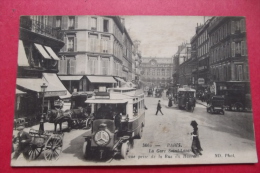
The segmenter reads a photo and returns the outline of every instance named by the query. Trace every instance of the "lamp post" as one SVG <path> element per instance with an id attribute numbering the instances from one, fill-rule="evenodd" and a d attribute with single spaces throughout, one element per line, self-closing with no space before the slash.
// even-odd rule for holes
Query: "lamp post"
<path id="1" fill-rule="evenodd" d="M 44 130 L 44 112 L 43 114 L 44 110 L 44 101 L 45 91 L 47 87 L 47 86 L 44 82 L 42 86 L 41 84 L 42 99 L 42 110 L 41 114 L 42 112 L 41 117 L 39 129 L 39 133 L 42 134 L 43 134 Z"/>

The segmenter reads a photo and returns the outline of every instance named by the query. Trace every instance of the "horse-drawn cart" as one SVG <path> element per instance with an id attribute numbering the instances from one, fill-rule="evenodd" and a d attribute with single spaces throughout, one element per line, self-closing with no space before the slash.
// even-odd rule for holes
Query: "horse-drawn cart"
<path id="1" fill-rule="evenodd" d="M 32 138 L 32 140 L 30 144 L 30 148 L 28 152 L 28 155 L 26 156 L 28 160 L 34 160 L 38 158 L 42 152 L 43 152 L 45 160 L 47 161 L 58 160 L 59 157 L 61 152 L 62 152 L 63 138 L 64 134 L 62 133 L 56 133 L 44 131 L 43 133 L 40 133 L 40 131 L 32 129 L 30 129 L 29 133 Z"/>

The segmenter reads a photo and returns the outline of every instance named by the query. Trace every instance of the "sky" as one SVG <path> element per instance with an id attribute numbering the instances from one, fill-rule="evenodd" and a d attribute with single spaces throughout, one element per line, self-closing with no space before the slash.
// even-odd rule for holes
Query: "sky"
<path id="1" fill-rule="evenodd" d="M 137 40 L 141 41 L 140 45 L 140 49 L 142 57 L 172 57 L 177 51 L 178 45 L 179 45 L 185 42 L 190 43 L 190 39 L 195 35 L 195 30 L 197 23 L 200 24 L 204 23 L 204 16 L 122 16 L 125 20 L 125 26 L 132 40 L 132 41 Z M 206 21 L 209 17 L 205 17 Z"/>

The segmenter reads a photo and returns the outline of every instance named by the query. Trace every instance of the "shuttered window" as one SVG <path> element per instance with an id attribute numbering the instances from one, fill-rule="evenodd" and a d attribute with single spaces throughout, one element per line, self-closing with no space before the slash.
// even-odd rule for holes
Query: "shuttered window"
<path id="1" fill-rule="evenodd" d="M 235 22 L 233 21 L 231 21 L 231 34 L 234 34 L 235 32 Z"/>
<path id="2" fill-rule="evenodd" d="M 245 56 L 245 41 L 241 41 L 241 55 L 244 56 Z"/>
<path id="3" fill-rule="evenodd" d="M 241 32 L 246 32 L 246 28 L 245 19 L 241 19 Z"/>
<path id="4" fill-rule="evenodd" d="M 95 52 L 97 52 L 98 46 L 98 35 L 94 34 L 90 34 L 89 36 L 90 42 L 90 51 Z"/>
<path id="5" fill-rule="evenodd" d="M 98 58 L 96 57 L 89 57 L 88 63 L 89 73 L 92 74 L 98 74 Z"/>
<path id="6" fill-rule="evenodd" d="M 232 57 L 235 57 L 235 42 L 232 42 L 231 45 L 231 53 Z"/>
<path id="7" fill-rule="evenodd" d="M 97 18 L 95 17 L 91 17 L 91 30 L 97 30 Z"/>
<path id="8" fill-rule="evenodd" d="M 102 58 L 102 74 L 104 75 L 108 75 L 109 73 L 109 58 Z"/>

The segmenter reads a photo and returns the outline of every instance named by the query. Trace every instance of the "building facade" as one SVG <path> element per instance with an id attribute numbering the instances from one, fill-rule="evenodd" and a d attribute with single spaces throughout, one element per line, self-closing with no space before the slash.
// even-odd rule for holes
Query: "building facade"
<path id="1" fill-rule="evenodd" d="M 191 79 L 191 74 L 192 66 L 191 68 L 192 63 L 191 54 L 191 47 L 189 43 L 182 43 L 179 47 L 178 45 L 178 49 L 176 53 L 173 58 L 173 75 L 172 73 L 173 79 L 173 85 L 187 85 L 187 83 L 190 83 Z"/>
<path id="2" fill-rule="evenodd" d="M 39 119 L 42 112 L 42 107 L 44 113 L 54 105 L 54 100 L 70 95 L 57 76 L 59 59 L 57 52 L 64 46 L 63 37 L 64 36 L 62 32 L 53 27 L 55 19 L 53 16 L 22 16 L 20 19 L 20 30 L 18 50 L 18 69 L 16 85 L 16 99 L 15 118 L 20 118 L 22 117 Z M 48 86 L 46 87 L 45 92 L 40 89 L 44 85 Z M 45 98 L 43 103 L 43 97 Z"/>
<path id="3" fill-rule="evenodd" d="M 151 83 L 154 85 L 161 85 L 159 84 L 166 86 L 170 83 L 172 82 L 172 75 L 173 65 L 172 58 L 166 58 L 148 57 L 142 57 L 142 61 L 141 65 L 143 73 L 142 77 L 141 75 L 141 80 L 145 82 Z"/>
<path id="4" fill-rule="evenodd" d="M 56 28 L 60 28 L 65 34 L 64 40 L 65 44 L 60 53 L 61 57 L 62 57 L 59 64 L 59 76 L 63 83 L 70 92 L 81 91 L 92 91 L 96 89 L 101 85 L 108 87 L 116 86 L 119 81 L 115 81 L 113 77 L 120 77 L 127 81 L 132 81 L 132 49 L 133 43 L 124 26 L 124 21 L 122 18 L 115 16 L 56 16 Z"/>
<path id="5" fill-rule="evenodd" d="M 209 40 L 209 49 L 210 57 L 209 62 L 210 68 L 210 72 L 213 77 L 214 81 L 249 81 L 248 59 L 247 52 L 246 36 L 245 17 L 214 17 L 210 23 L 208 28 Z"/>

